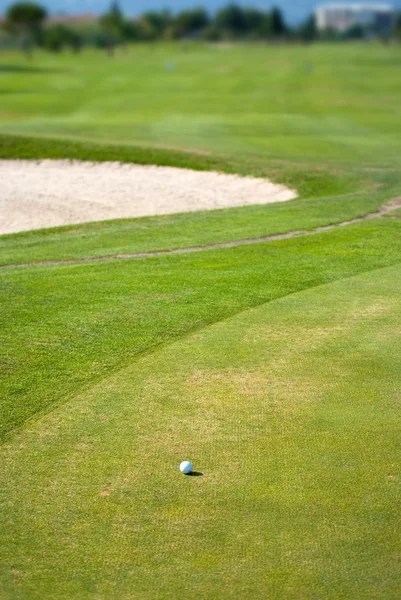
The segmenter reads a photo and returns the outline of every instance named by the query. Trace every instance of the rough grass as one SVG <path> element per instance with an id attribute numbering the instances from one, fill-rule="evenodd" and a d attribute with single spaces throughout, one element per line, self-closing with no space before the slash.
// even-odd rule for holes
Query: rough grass
<path id="1" fill-rule="evenodd" d="M 1 491 L 7 516 L 1 529 L 2 587 L 5 597 L 38 599 L 93 598 L 127 599 L 208 598 L 394 598 L 399 598 L 399 470 L 401 342 L 401 271 L 398 265 L 288 296 L 214 325 L 156 351 L 74 397 L 68 403 L 24 429 L 3 446 Z M 185 477 L 178 472 L 179 460 L 190 458 L 201 477 Z"/>

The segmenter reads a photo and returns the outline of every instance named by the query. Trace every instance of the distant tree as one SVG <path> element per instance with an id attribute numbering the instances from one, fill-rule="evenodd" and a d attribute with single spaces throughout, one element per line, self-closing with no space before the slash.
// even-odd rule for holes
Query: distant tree
<path id="1" fill-rule="evenodd" d="M 137 22 L 133 20 L 128 20 L 124 20 L 122 30 L 122 34 L 125 41 L 136 41 L 140 39 L 140 28 Z"/>
<path id="2" fill-rule="evenodd" d="M 258 39 L 265 36 L 263 34 L 264 26 L 264 22 L 266 15 L 263 11 L 250 7 L 252 8 L 245 8 L 244 12 L 246 27 L 246 32 L 248 37 L 252 39 Z"/>
<path id="3" fill-rule="evenodd" d="M 210 19 L 208 14 L 204 8 L 200 7 L 185 11 L 178 14 L 174 20 L 172 28 L 172 37 L 177 38 L 185 38 L 199 36 L 204 29 L 210 25 Z"/>
<path id="4" fill-rule="evenodd" d="M 149 11 L 143 14 L 142 15 L 138 22 L 138 29 L 139 39 L 150 41 L 153 41 L 167 36 L 167 31 L 172 29 L 173 19 L 170 12 L 167 9 L 160 12 L 154 11 Z"/>
<path id="5" fill-rule="evenodd" d="M 306 20 L 300 27 L 298 31 L 299 37 L 303 42 L 308 43 L 315 41 L 318 37 L 318 33 L 315 15 L 311 14 Z"/>
<path id="6" fill-rule="evenodd" d="M 205 40 L 209 42 L 216 42 L 221 41 L 222 37 L 222 33 L 220 29 L 214 24 L 209 25 L 209 26 L 202 30 L 201 37 Z"/>
<path id="7" fill-rule="evenodd" d="M 117 27 L 112 15 L 109 13 L 101 16 L 99 21 L 103 34 L 102 41 L 102 45 L 104 44 L 108 54 L 111 58 L 114 54 L 114 49 L 118 42 L 119 34 L 119 28 Z"/>
<path id="8" fill-rule="evenodd" d="M 109 11 L 100 17 L 99 21 L 104 37 L 104 44 L 110 57 L 113 56 L 114 52 L 115 46 L 124 39 L 124 17 L 117 1 L 111 3 Z"/>
<path id="9" fill-rule="evenodd" d="M 31 2 L 17 2 L 9 7 L 6 13 L 6 26 L 8 30 L 18 37 L 21 41 L 22 47 L 29 59 L 32 55 L 32 49 L 35 43 L 37 43 L 41 35 L 43 23 L 47 16 L 47 12 L 41 5 Z"/>
<path id="10" fill-rule="evenodd" d="M 160 35 L 160 31 L 154 22 L 153 17 L 153 13 L 142 14 L 137 23 L 138 39 L 142 41 L 155 41 Z"/>
<path id="11" fill-rule="evenodd" d="M 76 31 L 70 28 L 68 38 L 66 44 L 73 52 L 78 53 L 80 52 L 84 44 L 84 40 L 82 35 L 81 35 Z"/>
<path id="12" fill-rule="evenodd" d="M 395 24 L 394 34 L 397 40 L 401 41 L 401 12 L 399 12 L 396 17 Z"/>
<path id="13" fill-rule="evenodd" d="M 287 27 L 282 13 L 280 9 L 276 7 L 274 7 L 271 12 L 271 29 L 273 37 L 283 37 L 287 31 Z"/>
<path id="14" fill-rule="evenodd" d="M 232 38 L 241 37 L 245 35 L 247 30 L 246 12 L 239 6 L 235 4 L 230 4 L 217 12 L 215 19 L 215 26 L 222 31 L 223 36 Z"/>
<path id="15" fill-rule="evenodd" d="M 365 38 L 366 36 L 366 32 L 365 28 L 360 25 L 355 25 L 351 27 L 344 33 L 344 39 L 353 40 L 360 40 Z"/>
<path id="16" fill-rule="evenodd" d="M 124 17 L 118 1 L 117 2 L 116 0 L 111 2 L 110 8 L 109 10 L 109 14 L 113 16 L 114 20 L 119 24 L 122 24 L 124 20 Z"/>
<path id="17" fill-rule="evenodd" d="M 54 52 L 59 52 L 64 49 L 68 48 L 75 52 L 79 52 L 82 47 L 83 43 L 82 37 L 73 29 L 63 24 L 56 24 L 46 28 L 43 33 L 42 42 L 43 47 L 48 50 Z"/>
<path id="18" fill-rule="evenodd" d="M 323 41 L 336 42 L 341 40 L 341 37 L 339 33 L 334 29 L 330 27 L 323 30 L 321 30 L 319 36 Z"/>
<path id="19" fill-rule="evenodd" d="M 270 40 L 275 37 L 273 27 L 272 14 L 270 13 L 264 13 L 263 18 L 260 24 L 259 33 L 260 38 L 268 40 Z"/>
<path id="20" fill-rule="evenodd" d="M 63 48 L 64 44 L 65 32 L 65 26 L 61 24 L 57 24 L 53 26 L 48 28 L 44 32 L 42 40 L 42 44 L 44 48 L 52 52 L 60 52 Z"/>

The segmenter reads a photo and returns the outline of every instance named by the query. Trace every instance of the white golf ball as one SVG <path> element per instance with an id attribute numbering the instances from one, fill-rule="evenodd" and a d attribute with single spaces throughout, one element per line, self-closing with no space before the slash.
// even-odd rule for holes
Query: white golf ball
<path id="1" fill-rule="evenodd" d="M 182 463 L 181 461 L 180 468 L 179 466 L 181 472 L 185 474 L 190 474 L 188 473 L 192 472 L 193 467 L 191 462 L 187 461 L 183 461 Z"/>

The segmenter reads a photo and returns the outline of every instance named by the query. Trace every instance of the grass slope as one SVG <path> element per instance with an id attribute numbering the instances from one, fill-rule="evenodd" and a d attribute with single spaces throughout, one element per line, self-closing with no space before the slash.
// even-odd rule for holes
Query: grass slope
<path id="1" fill-rule="evenodd" d="M 1 529 L 2 591 L 5 598 L 95 599 L 256 598 L 395 599 L 399 597 L 400 554 L 399 489 L 401 350 L 401 268 L 396 266 L 295 294 L 244 313 L 162 348 L 71 399 L 69 403 L 28 427 L 3 446 L 0 492 L 6 517 Z M 184 477 L 176 466 L 183 458 L 190 458 L 204 477 Z"/>
<path id="2" fill-rule="evenodd" d="M 401 262 L 400 222 L 389 220 L 367 222 L 318 235 L 244 247 L 130 261 L 117 261 L 93 264 L 39 268 L 5 269 L 0 274 L 2 309 L 0 317 L 0 350 L 2 370 L 2 391 L 0 405 L 0 419 L 2 435 L 21 425 L 31 416 L 67 399 L 74 393 L 136 357 L 167 341 L 261 303 L 307 288 L 369 270 Z"/>

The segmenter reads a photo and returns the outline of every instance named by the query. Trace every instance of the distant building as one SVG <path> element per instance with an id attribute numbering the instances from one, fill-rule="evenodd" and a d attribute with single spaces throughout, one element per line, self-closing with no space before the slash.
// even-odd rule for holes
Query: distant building
<path id="1" fill-rule="evenodd" d="M 393 28 L 395 20 L 395 13 L 392 6 L 385 4 L 327 4 L 317 8 L 315 14 L 317 27 L 319 31 L 330 30 L 340 33 L 344 33 L 357 27 L 362 29 L 368 35 L 383 35 L 390 34 Z"/>

